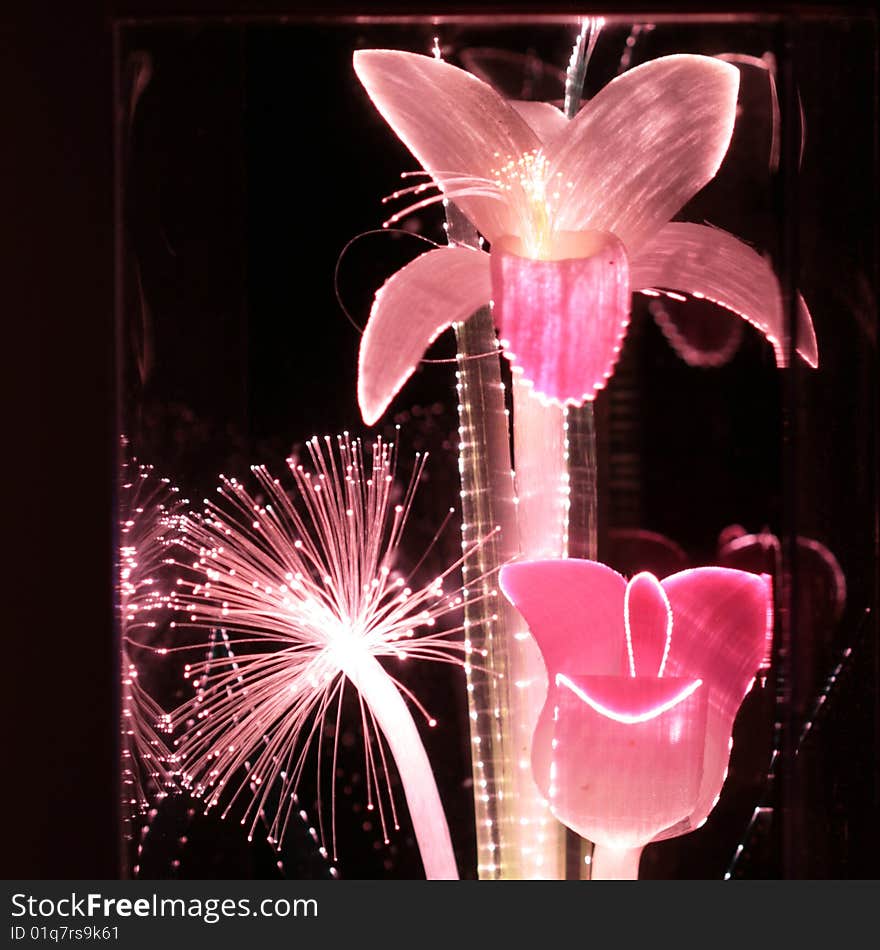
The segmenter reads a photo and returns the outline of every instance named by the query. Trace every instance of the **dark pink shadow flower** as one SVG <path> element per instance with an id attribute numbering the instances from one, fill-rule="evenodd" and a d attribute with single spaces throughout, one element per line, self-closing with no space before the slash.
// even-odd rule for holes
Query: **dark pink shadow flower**
<path id="1" fill-rule="evenodd" d="M 378 110 L 425 170 L 417 184 L 391 197 L 414 196 L 415 203 L 385 223 L 444 198 L 454 202 L 491 246 L 491 254 L 459 245 L 428 251 L 392 276 L 376 295 L 360 349 L 358 397 L 364 420 L 374 424 L 412 373 L 425 350 L 442 331 L 491 301 L 502 343 L 514 369 L 545 401 L 574 406 L 593 399 L 611 376 L 628 326 L 632 291 L 665 289 L 716 302 L 764 332 L 783 365 L 784 316 L 779 286 L 771 267 L 755 250 L 721 229 L 671 219 L 715 176 L 727 152 L 735 120 L 740 71 L 713 57 L 683 54 L 663 57 L 631 69 L 610 82 L 571 119 L 546 102 L 508 102 L 478 77 L 437 59 L 396 50 L 364 50 L 354 53 L 354 70 Z M 809 311 L 800 300 L 797 350 L 809 365 L 818 365 L 817 347 Z"/>
<path id="2" fill-rule="evenodd" d="M 797 648 L 801 673 L 809 678 L 825 676 L 832 665 L 834 634 L 846 608 L 847 596 L 846 578 L 836 557 L 823 543 L 811 538 L 798 536 L 796 540 L 796 579 L 793 593 L 797 603 Z M 783 559 L 782 544 L 777 536 L 766 530 L 752 534 L 738 525 L 730 525 L 722 532 L 718 542 L 717 564 L 725 567 L 770 575 L 777 585 L 782 583 Z M 765 659 L 765 666 L 769 667 L 771 659 L 769 652 Z M 804 688 L 812 688 L 815 684 L 808 681 Z"/>
<path id="3" fill-rule="evenodd" d="M 638 854 L 646 843 L 689 832 L 702 825 L 717 801 L 727 772 L 734 718 L 759 669 L 772 628 L 772 595 L 768 577 L 714 566 L 683 571 L 660 581 L 647 571 L 627 580 L 605 565 L 587 560 L 556 559 L 512 563 L 501 569 L 500 582 L 504 594 L 524 616 L 544 658 L 548 674 L 549 692 L 534 734 L 532 757 L 533 776 L 557 818 L 575 831 L 611 852 Z"/>
<path id="4" fill-rule="evenodd" d="M 664 577 L 686 569 L 692 564 L 686 551 L 674 540 L 660 533 L 641 528 L 613 528 L 608 530 L 605 548 L 605 563 L 620 573 L 628 577 L 643 571 L 649 571 L 658 577 Z"/>

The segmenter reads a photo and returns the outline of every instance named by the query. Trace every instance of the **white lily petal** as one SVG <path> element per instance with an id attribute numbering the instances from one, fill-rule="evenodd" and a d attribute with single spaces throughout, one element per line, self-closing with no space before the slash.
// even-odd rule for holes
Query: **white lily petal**
<path id="1" fill-rule="evenodd" d="M 561 110 L 550 103 L 540 101 L 522 100 L 511 100 L 509 104 L 525 121 L 545 146 L 551 142 L 567 128 L 569 121 Z"/>
<path id="2" fill-rule="evenodd" d="M 613 233 L 624 242 L 630 254 L 669 220 L 699 190 L 714 177 L 726 153 L 734 126 L 739 78 L 738 68 L 710 57 L 683 54 L 659 58 L 622 74 L 602 89 L 569 124 L 568 132 L 554 143 L 548 154 L 552 176 L 558 173 L 569 198 L 561 206 L 554 223 L 557 230 L 599 230 Z"/>
<path id="3" fill-rule="evenodd" d="M 490 242 L 504 234 L 518 233 L 515 217 L 508 202 L 503 200 L 494 183 L 496 171 L 505 161 L 518 159 L 521 154 L 540 147 L 539 139 L 517 112 L 488 85 L 465 71 L 432 57 L 394 50 L 363 50 L 354 53 L 354 69 L 378 110 L 426 171 L 443 187 L 444 180 L 452 182 L 443 189 Z M 473 194 L 482 190 L 496 193 L 492 195 Z"/>
<path id="4" fill-rule="evenodd" d="M 750 247 L 723 230 L 691 223 L 672 223 L 667 225 L 639 251 L 631 262 L 632 289 L 665 288 L 703 297 L 732 311 L 761 330 L 773 346 L 778 365 L 785 366 L 784 340 L 785 320 L 779 283 L 768 262 Z M 803 299 L 798 296 L 797 352 L 812 368 L 818 365 L 817 343 L 810 313 Z"/>
<path id="5" fill-rule="evenodd" d="M 415 369 L 424 352 L 440 333 L 455 322 L 464 320 L 491 299 L 491 284 L 488 254 L 463 247 L 450 247 L 428 251 L 394 274 L 376 294 L 370 316 L 362 338 L 359 355 L 358 400 L 364 420 L 369 425 L 374 424 Z"/>

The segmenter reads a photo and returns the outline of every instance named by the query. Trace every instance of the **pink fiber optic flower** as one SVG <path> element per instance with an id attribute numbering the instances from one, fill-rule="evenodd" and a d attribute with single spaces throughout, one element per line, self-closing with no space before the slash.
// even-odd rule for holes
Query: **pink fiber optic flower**
<path id="1" fill-rule="evenodd" d="M 618 851 L 640 850 L 645 843 L 687 833 L 703 823 L 718 799 L 728 766 L 734 718 L 760 667 L 772 629 L 772 597 L 769 577 L 713 566 L 682 571 L 661 581 L 645 571 L 628 580 L 601 563 L 572 559 L 513 562 L 501 569 L 500 584 L 507 598 L 520 610 L 539 646 L 547 668 L 550 687 L 533 739 L 532 764 L 535 780 L 558 819 L 596 844 Z"/>
<path id="2" fill-rule="evenodd" d="M 306 446 L 312 471 L 290 458 L 293 492 L 261 466 L 252 468 L 260 493 L 252 494 L 238 479 L 222 477 L 217 500 L 206 500 L 204 512 L 181 518 L 180 545 L 189 556 L 177 584 L 176 604 L 183 618 L 176 625 L 226 632 L 232 648 L 227 657 L 187 664 L 185 676 L 193 679 L 198 691 L 175 711 L 173 720 L 185 730 L 176 744 L 180 786 L 205 802 L 206 811 L 219 805 L 224 818 L 242 797 L 246 803 L 241 821 L 251 838 L 260 824 L 268 826 L 268 841 L 278 849 L 296 812 L 299 782 L 316 748 L 320 770 L 324 749 L 330 750 L 332 858 L 336 861 L 335 832 L 337 757 L 345 691 L 355 689 L 358 700 L 369 811 L 376 807 L 382 833 L 399 826 L 390 777 L 388 752 L 396 764 L 427 878 L 456 879 L 457 867 L 445 814 L 429 759 L 406 701 L 411 701 L 432 727 L 437 724 L 409 688 L 382 664 L 416 659 L 464 665 L 465 646 L 455 637 L 463 627 L 445 622 L 460 612 L 466 590 L 446 591 L 444 585 L 479 546 L 479 541 L 425 586 L 415 586 L 395 567 L 426 456 L 420 455 L 408 486 L 397 496 L 395 449 L 380 438 L 367 448 L 347 435 L 310 439 Z M 324 848 L 323 806 L 318 798 L 318 828 Z"/>
<path id="3" fill-rule="evenodd" d="M 716 174 L 727 152 L 735 119 L 739 75 L 738 68 L 713 57 L 677 54 L 657 59 L 622 74 L 586 103 L 572 121 L 547 102 L 507 102 L 490 86 L 466 71 L 430 57 L 394 50 L 367 50 L 354 53 L 354 68 L 375 106 L 423 167 L 426 180 L 391 196 L 420 195 L 435 186 L 439 191 L 389 218 L 388 224 L 421 207 L 445 199 L 453 200 L 491 245 L 491 254 L 458 245 L 425 252 L 390 278 L 377 293 L 360 348 L 358 394 L 364 420 L 375 423 L 414 370 L 425 349 L 445 329 L 492 300 L 502 343 L 514 369 L 547 401 L 576 406 L 594 398 L 612 374 L 629 321 L 631 292 L 663 288 L 716 302 L 759 328 L 773 345 L 778 363 L 783 364 L 784 315 L 778 282 L 766 261 L 754 250 L 722 229 L 670 220 Z M 797 350 L 811 367 L 819 362 L 810 313 L 800 299 Z"/>
<path id="4" fill-rule="evenodd" d="M 125 455 L 118 489 L 119 511 L 116 597 L 120 632 L 120 754 L 123 831 L 129 840 L 135 833 L 135 821 L 176 787 L 172 754 L 168 746 L 172 729 L 170 716 L 152 696 L 144 684 L 145 660 L 162 658 L 168 650 L 160 645 L 160 638 L 171 622 L 172 600 L 165 572 L 176 541 L 174 526 L 186 501 L 168 479 L 157 477 L 152 467 Z M 128 441 L 123 438 L 122 445 L 127 453 Z"/>

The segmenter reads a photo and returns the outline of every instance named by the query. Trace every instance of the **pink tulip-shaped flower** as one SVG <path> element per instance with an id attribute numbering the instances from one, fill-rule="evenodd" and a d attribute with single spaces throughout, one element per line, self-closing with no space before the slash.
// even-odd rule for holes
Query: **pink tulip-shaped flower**
<path id="1" fill-rule="evenodd" d="M 772 628 L 772 593 L 767 576 L 714 567 L 686 570 L 659 581 L 650 573 L 640 573 L 628 581 L 605 565 L 587 560 L 558 559 L 512 563 L 501 569 L 501 588 L 525 618 L 543 654 L 550 687 L 533 739 L 532 766 L 535 780 L 559 820 L 596 844 L 593 876 L 636 876 L 639 856 L 645 843 L 687 833 L 702 824 L 717 801 L 727 771 L 734 718 L 761 665 Z"/>
<path id="2" fill-rule="evenodd" d="M 514 368 L 546 400 L 574 406 L 594 398 L 612 373 L 629 321 L 631 292 L 654 288 L 680 291 L 718 303 L 758 327 L 773 345 L 778 363 L 783 364 L 784 315 L 778 283 L 766 261 L 750 247 L 723 230 L 692 223 L 669 223 L 688 200 L 714 177 L 728 149 L 735 118 L 739 74 L 737 68 L 716 58 L 694 55 L 669 55 L 628 71 L 608 84 L 570 121 L 550 103 L 510 103 L 472 74 L 430 57 L 392 50 L 365 50 L 354 54 L 354 69 L 377 108 L 440 190 L 389 220 L 444 197 L 454 201 L 491 245 L 491 254 L 461 246 L 431 249 L 398 272 L 377 293 L 360 349 L 358 395 L 365 421 L 374 423 L 415 368 L 425 349 L 442 331 L 492 300 L 502 342 Z M 796 349 L 811 366 L 817 365 L 817 347 L 809 312 L 801 300 Z M 419 195 L 432 186 L 428 181 L 409 190 Z"/>

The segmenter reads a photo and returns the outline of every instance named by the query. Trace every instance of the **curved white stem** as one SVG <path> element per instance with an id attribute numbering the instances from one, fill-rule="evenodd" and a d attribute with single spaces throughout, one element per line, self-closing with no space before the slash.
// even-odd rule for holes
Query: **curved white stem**
<path id="1" fill-rule="evenodd" d="M 636 880 L 638 876 L 639 865 L 643 846 L 629 849 L 623 848 L 616 848 L 596 844 L 593 851 L 591 867 L 591 880 Z"/>
<path id="2" fill-rule="evenodd" d="M 401 778 L 406 799 L 427 879 L 457 880 L 459 876 L 446 818 L 430 763 L 409 709 L 396 685 L 377 660 L 368 653 L 346 666 L 345 672 L 371 710 L 389 746 Z"/>
<path id="3" fill-rule="evenodd" d="M 522 556 L 531 559 L 565 557 L 567 552 L 568 495 L 565 421 L 563 410 L 558 406 L 542 404 L 518 374 L 513 379 L 513 428 L 519 533 Z M 536 725 L 547 694 L 548 684 L 545 664 L 534 637 L 514 635 L 509 648 L 510 717 L 507 726 L 517 752 L 513 789 L 513 803 L 517 813 L 517 878 L 561 880 L 565 878 L 565 829 L 551 813 L 532 775 L 530 754 Z M 528 629 L 523 621 L 520 631 L 524 634 Z"/>

